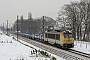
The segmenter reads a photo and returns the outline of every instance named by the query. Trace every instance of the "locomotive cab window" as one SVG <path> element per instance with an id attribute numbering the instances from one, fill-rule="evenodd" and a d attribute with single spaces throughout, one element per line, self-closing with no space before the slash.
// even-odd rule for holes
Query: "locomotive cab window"
<path id="1" fill-rule="evenodd" d="M 64 37 L 67 38 L 72 38 L 72 33 L 64 33 Z"/>

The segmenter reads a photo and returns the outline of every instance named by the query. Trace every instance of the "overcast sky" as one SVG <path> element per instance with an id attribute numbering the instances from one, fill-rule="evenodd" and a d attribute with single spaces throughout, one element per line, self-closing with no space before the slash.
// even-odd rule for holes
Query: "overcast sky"
<path id="1" fill-rule="evenodd" d="M 20 15 L 19 16 L 23 15 L 26 20 L 28 17 L 28 12 L 31 12 L 32 13 L 32 17 L 35 18 L 36 18 L 40 17 L 44 15 L 45 16 L 49 16 L 53 18 L 54 19 L 56 19 L 57 15 L 56 11 L 57 13 L 64 4 L 69 4 L 70 2 L 71 1 L 79 1 L 81 0 L 0 0 L 0 24 L 5 23 L 6 23 L 7 19 L 9 22 L 10 23 L 14 23 L 16 19 L 16 15 Z"/>

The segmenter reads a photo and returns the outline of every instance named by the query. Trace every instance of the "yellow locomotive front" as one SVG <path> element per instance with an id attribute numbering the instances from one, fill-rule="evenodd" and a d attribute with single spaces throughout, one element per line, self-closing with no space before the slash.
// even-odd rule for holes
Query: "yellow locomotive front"
<path id="1" fill-rule="evenodd" d="M 74 47 L 74 39 L 71 32 L 67 31 L 65 31 L 64 33 L 63 31 L 62 37 L 62 41 L 64 49 L 65 48 L 69 48 Z"/>

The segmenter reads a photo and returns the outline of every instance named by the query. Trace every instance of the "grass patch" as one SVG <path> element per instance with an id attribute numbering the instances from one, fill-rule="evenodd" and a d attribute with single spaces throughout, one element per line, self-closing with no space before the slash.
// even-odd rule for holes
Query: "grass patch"
<path id="1" fill-rule="evenodd" d="M 3 34 L 1 33 L 0 33 L 1 36 Z"/>
<path id="2" fill-rule="evenodd" d="M 39 49 L 39 51 L 44 57 L 51 58 L 50 60 L 58 60 L 53 56 L 52 56 L 45 51 L 40 51 Z"/>
<path id="3" fill-rule="evenodd" d="M 52 57 L 51 60 L 56 60 L 56 58 L 54 57 Z"/>
<path id="4" fill-rule="evenodd" d="M 16 40 L 13 36 L 12 38 L 15 40 Z"/>
<path id="5" fill-rule="evenodd" d="M 34 49 L 36 48 L 33 48 L 33 47 L 23 43 L 22 42 L 18 40 L 18 42 L 19 42 L 24 45 Z"/>
<path id="6" fill-rule="evenodd" d="M 45 51 L 41 51 L 39 50 L 40 53 L 45 57 L 51 58 L 50 57 L 50 55 Z"/>
<path id="7" fill-rule="evenodd" d="M 9 36 L 9 34 L 5 34 L 8 36 Z"/>

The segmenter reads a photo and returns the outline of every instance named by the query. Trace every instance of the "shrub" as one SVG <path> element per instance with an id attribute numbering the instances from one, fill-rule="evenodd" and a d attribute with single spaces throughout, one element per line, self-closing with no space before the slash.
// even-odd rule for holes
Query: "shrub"
<path id="1" fill-rule="evenodd" d="M 54 58 L 53 56 L 51 60 L 56 60 L 55 56 Z"/>

